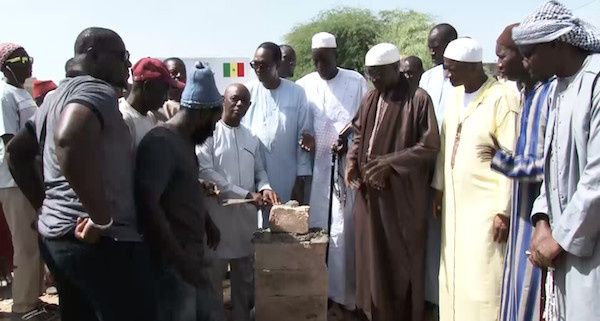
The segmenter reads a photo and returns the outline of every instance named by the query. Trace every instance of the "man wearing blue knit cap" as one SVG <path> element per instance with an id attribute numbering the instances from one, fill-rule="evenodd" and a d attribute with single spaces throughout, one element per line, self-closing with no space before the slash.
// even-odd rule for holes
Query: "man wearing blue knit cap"
<path id="1" fill-rule="evenodd" d="M 206 213 L 202 184 L 198 180 L 199 170 L 195 152 L 195 146 L 202 143 L 214 133 L 215 125 L 221 116 L 223 99 L 216 87 L 213 72 L 199 63 L 188 75 L 188 81 L 182 95 L 181 108 L 171 119 L 148 132 L 138 146 L 136 169 L 136 198 L 140 215 L 143 220 L 146 235 L 154 252 L 159 256 L 160 266 L 158 285 L 161 305 L 159 320 L 214 320 L 213 311 L 204 311 L 201 307 L 207 305 L 206 298 L 199 299 L 202 293 L 208 293 L 209 286 L 207 269 L 204 260 L 204 246 L 206 242 L 210 248 L 216 249 L 220 239 L 219 231 Z"/>

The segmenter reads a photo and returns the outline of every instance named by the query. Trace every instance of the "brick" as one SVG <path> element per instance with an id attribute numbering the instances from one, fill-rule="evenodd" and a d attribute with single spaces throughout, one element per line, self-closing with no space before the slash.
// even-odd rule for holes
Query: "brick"
<path id="1" fill-rule="evenodd" d="M 256 297 L 291 296 L 327 295 L 328 285 L 328 274 L 326 268 L 318 268 L 314 269 L 294 270 L 277 270 L 255 269 Z"/>
<path id="2" fill-rule="evenodd" d="M 306 240 L 306 242 L 290 243 L 259 243 L 255 244 L 255 268 L 271 270 L 284 269 L 295 270 L 297 269 L 326 268 L 325 257 L 327 243 L 314 243 Z"/>
<path id="3" fill-rule="evenodd" d="M 257 297 L 256 302 L 256 320 L 263 321 L 327 321 L 327 295 L 321 296 L 309 296 L 287 297 Z"/>
<path id="4" fill-rule="evenodd" d="M 287 232 L 301 234 L 306 234 L 309 230 L 309 206 L 292 207 L 287 205 L 276 205 L 272 207 L 269 218 L 271 231 L 276 232 Z"/>

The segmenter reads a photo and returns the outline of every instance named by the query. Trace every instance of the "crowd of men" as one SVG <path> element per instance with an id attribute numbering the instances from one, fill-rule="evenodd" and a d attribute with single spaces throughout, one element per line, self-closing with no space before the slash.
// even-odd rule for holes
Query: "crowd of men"
<path id="1" fill-rule="evenodd" d="M 481 44 L 442 23 L 429 32 L 428 44 L 435 67 L 425 72 L 419 57 L 403 57 L 395 45 L 383 42 L 370 48 L 365 57 L 365 75 L 338 67 L 336 37 L 321 31 L 311 38 L 315 71 L 292 83 L 296 54 L 290 46 L 264 42 L 258 47 L 250 64 L 258 78 L 246 84 L 230 84 L 221 95 L 210 69 L 199 62 L 188 72 L 182 60 L 143 58 L 132 66 L 123 40 L 113 31 L 101 28 L 87 28 L 76 38 L 74 57 L 66 63 L 66 78 L 57 85 L 46 80 L 34 83 L 34 98 L 22 87 L 34 61 L 24 48 L 12 43 L 0 43 L 0 63 L 5 79 L 0 83 L 2 152 L 0 166 L 0 199 L 12 236 L 14 248 L 13 320 L 90 320 L 225 320 L 222 284 L 228 273 L 231 280 L 232 321 L 252 320 L 254 301 L 253 232 L 269 226 L 269 207 L 292 199 L 310 205 L 310 227 L 328 230 L 331 239 L 328 260 L 330 310 L 345 320 L 422 320 L 463 321 L 600 320 L 600 243 L 600 34 L 557 1 L 547 1 L 518 24 L 508 25 L 495 42 L 500 79 L 484 73 Z M 43 261 L 50 270 L 60 298 L 60 310 L 39 301 L 44 268 Z M 225 208 L 224 200 L 248 200 Z M 339 159 L 332 165 L 332 153 Z"/>

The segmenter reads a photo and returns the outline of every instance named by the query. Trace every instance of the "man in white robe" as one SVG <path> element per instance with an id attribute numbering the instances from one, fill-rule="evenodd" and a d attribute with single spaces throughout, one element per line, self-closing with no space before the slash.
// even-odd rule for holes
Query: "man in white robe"
<path id="1" fill-rule="evenodd" d="M 524 57 L 524 64 L 532 75 L 547 78 L 556 74 L 557 82 L 554 96 L 550 104 L 544 151 L 544 179 L 539 196 L 533 205 L 531 220 L 535 228 L 530 243 L 530 261 L 540 267 L 549 267 L 546 320 L 551 321 L 600 320 L 600 223 L 600 33 L 588 24 L 574 17 L 572 11 L 556 1 L 547 1 L 531 14 L 518 26 L 513 29 L 512 36 Z"/>
<path id="2" fill-rule="evenodd" d="M 346 188 L 343 179 L 345 157 L 339 157 L 335 171 L 333 200 L 329 199 L 331 178 L 332 146 L 337 143 L 341 131 L 350 123 L 358 110 L 363 96 L 368 90 L 367 81 L 357 72 L 337 67 L 337 46 L 335 36 L 324 31 L 314 35 L 312 39 L 312 57 L 316 71 L 296 81 L 306 92 L 309 108 L 313 118 L 313 126 L 315 134 L 314 145 L 308 147 L 315 152 L 310 203 L 310 227 L 328 229 L 329 205 L 332 201 L 332 218 L 330 234 L 330 245 L 328 262 L 329 280 L 329 298 L 352 311 L 355 305 L 354 266 L 354 233 L 352 215 L 354 200 L 354 191 Z"/>
<path id="3" fill-rule="evenodd" d="M 280 197 L 282 201 L 286 202 L 293 198 L 303 204 L 304 198 L 304 183 L 312 173 L 310 155 L 300 144 L 304 133 L 312 133 L 312 124 L 306 102 L 306 96 L 304 90 L 293 82 L 279 77 L 278 68 L 281 62 L 281 50 L 275 43 L 267 42 L 260 45 L 256 51 L 251 65 L 259 78 L 246 84 L 251 95 L 251 105 L 242 121 L 261 142 L 261 151 L 270 184 Z M 268 218 L 269 210 L 264 210 L 260 219 L 259 226 L 268 227 Z"/>
<path id="4" fill-rule="evenodd" d="M 435 114 L 440 132 L 441 134 L 442 124 L 445 113 L 446 100 L 453 88 L 452 84 L 445 74 L 446 73 L 443 64 L 443 54 L 449 42 L 457 38 L 457 33 L 454 27 L 448 24 L 439 24 L 432 28 L 428 37 L 428 45 L 431 55 L 435 67 L 428 70 L 422 75 L 419 83 L 419 87 L 425 90 L 430 96 L 432 100 Z M 427 238 L 426 261 L 425 290 L 425 296 L 426 300 L 429 304 L 438 305 L 438 286 L 439 284 L 438 279 L 440 258 L 441 232 L 441 221 L 433 218 L 433 215 L 427 214 Z M 431 312 L 432 305 L 428 305 L 428 312 Z M 431 213 L 431 209 L 427 212 Z"/>
<path id="5" fill-rule="evenodd" d="M 216 250 L 216 258 L 213 262 L 211 277 L 214 293 L 222 293 L 218 298 L 219 304 L 216 308 L 221 321 L 225 320 L 222 291 L 222 283 L 226 275 L 228 263 L 231 267 L 231 293 L 234 321 L 249 321 L 251 308 L 254 301 L 254 277 L 252 237 L 257 228 L 256 207 L 267 203 L 272 205 L 279 203 L 277 194 L 271 190 L 260 152 L 260 142 L 244 125 L 239 124 L 250 104 L 250 93 L 242 84 L 232 84 L 225 90 L 222 119 L 216 124 L 214 134 L 196 149 L 200 168 L 200 179 L 215 182 L 221 191 L 218 197 L 206 198 L 208 212 L 221 233 L 221 240 Z M 252 199 L 252 203 L 237 204 L 225 207 L 219 203 L 226 199 Z"/>

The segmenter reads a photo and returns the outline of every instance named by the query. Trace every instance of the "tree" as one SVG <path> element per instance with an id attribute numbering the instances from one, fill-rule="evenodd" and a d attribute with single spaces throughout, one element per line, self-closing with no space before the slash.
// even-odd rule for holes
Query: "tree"
<path id="1" fill-rule="evenodd" d="M 363 72 L 364 68 L 364 58 L 368 50 L 374 45 L 381 42 L 389 42 L 397 45 L 402 55 L 406 56 L 413 55 L 417 56 L 423 60 L 424 68 L 428 69 L 432 64 L 427 44 L 427 37 L 430 30 L 433 26 L 432 19 L 429 15 L 413 11 L 398 10 L 382 11 L 376 16 L 370 10 L 345 7 L 322 12 L 307 23 L 297 25 L 284 37 L 286 42 L 294 48 L 297 54 L 297 65 L 294 79 L 298 79 L 314 70 L 311 54 L 311 38 L 316 33 L 324 31 L 335 34 L 338 47 L 338 63 L 341 67 Z"/>
<path id="2" fill-rule="evenodd" d="M 434 26 L 432 17 L 426 14 L 414 11 L 396 10 L 384 11 L 380 12 L 380 20 L 383 26 L 378 38 L 378 42 L 389 42 L 395 44 L 399 49 L 403 56 L 409 56 L 413 55 L 419 57 L 423 62 L 423 66 L 425 70 L 434 67 L 427 44 L 427 40 L 429 32 Z"/>
<path id="3" fill-rule="evenodd" d="M 305 24 L 298 25 L 292 29 L 292 31 L 285 35 L 285 41 L 295 49 L 297 56 L 297 65 L 295 75 L 296 80 L 314 70 L 311 53 L 311 48 L 312 36 L 317 33 L 325 31 L 335 35 L 338 48 L 338 63 L 340 67 L 356 70 L 360 72 L 364 71 L 364 57 L 369 48 L 376 44 L 378 35 L 381 30 L 379 19 L 368 10 L 349 8 L 340 8 L 322 12 L 311 21 Z"/>

